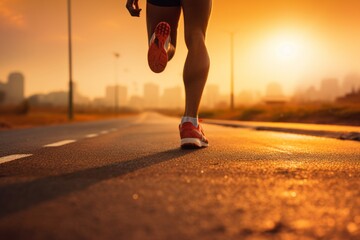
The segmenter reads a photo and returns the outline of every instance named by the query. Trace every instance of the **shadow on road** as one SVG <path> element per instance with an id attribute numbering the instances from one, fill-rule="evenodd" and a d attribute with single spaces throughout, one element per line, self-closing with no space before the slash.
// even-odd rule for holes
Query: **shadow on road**
<path id="1" fill-rule="evenodd" d="M 190 153 L 194 151 L 184 151 L 180 149 L 173 149 L 166 151 L 157 153 L 122 162 L 119 162 L 100 167 L 92 168 L 56 176 L 47 177 L 24 183 L 17 183 L 8 185 L 0 188 L 0 218 L 6 217 L 7 215 L 21 211 L 50 200 L 78 191 L 85 189 L 90 186 L 102 181 L 124 175 L 153 165 L 172 160 Z"/>

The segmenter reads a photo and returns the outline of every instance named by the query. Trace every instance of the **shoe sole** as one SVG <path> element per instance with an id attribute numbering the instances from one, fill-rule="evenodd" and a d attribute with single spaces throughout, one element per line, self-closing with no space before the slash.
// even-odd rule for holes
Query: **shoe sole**
<path id="1" fill-rule="evenodd" d="M 207 143 L 203 142 L 197 138 L 184 138 L 182 139 L 181 140 L 181 148 L 186 149 L 195 149 L 204 147 L 208 147 L 210 145 Z"/>
<path id="2" fill-rule="evenodd" d="M 164 22 L 160 22 L 157 26 L 155 30 L 155 38 L 154 42 L 150 45 L 148 52 L 148 63 L 151 70 L 156 73 L 160 73 L 160 72 L 164 71 L 168 61 L 168 57 L 167 52 L 164 48 L 164 45 L 166 41 L 170 34 L 170 25 Z"/>

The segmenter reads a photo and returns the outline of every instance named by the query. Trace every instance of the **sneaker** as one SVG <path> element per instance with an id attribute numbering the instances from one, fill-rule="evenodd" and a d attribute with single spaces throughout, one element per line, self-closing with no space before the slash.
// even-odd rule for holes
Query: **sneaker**
<path id="1" fill-rule="evenodd" d="M 181 148 L 191 149 L 204 147 L 208 147 L 208 141 L 206 137 L 200 124 L 199 124 L 197 128 L 191 123 L 190 122 L 186 122 L 178 126 L 179 127 L 181 140 Z"/>
<path id="2" fill-rule="evenodd" d="M 169 24 L 165 22 L 160 22 L 156 27 L 151 39 L 150 42 L 148 53 L 148 63 L 150 68 L 153 72 L 158 73 L 162 72 L 165 68 L 167 64 L 168 60 L 167 50 L 168 50 L 170 42 L 170 33 L 171 29 Z"/>

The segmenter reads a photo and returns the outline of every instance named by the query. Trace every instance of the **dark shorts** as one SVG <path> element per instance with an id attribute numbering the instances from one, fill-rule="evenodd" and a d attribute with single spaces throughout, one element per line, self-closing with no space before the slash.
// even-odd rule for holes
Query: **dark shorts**
<path id="1" fill-rule="evenodd" d="M 181 2 L 180 1 L 182 0 L 147 0 L 148 3 L 158 6 L 165 7 L 174 7 L 181 6 Z"/>

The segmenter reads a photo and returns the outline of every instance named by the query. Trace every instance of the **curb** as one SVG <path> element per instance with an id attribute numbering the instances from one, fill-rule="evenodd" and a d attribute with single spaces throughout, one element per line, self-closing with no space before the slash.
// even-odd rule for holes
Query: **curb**
<path id="1" fill-rule="evenodd" d="M 315 124 L 294 124 L 298 126 L 301 125 L 305 126 L 303 128 L 295 127 L 286 127 L 272 126 L 275 125 L 291 125 L 291 123 L 277 123 L 255 122 L 247 122 L 228 120 L 223 120 L 203 119 L 204 123 L 223 126 L 227 127 L 240 128 L 245 128 L 254 130 L 259 131 L 270 131 L 290 133 L 297 134 L 307 135 L 319 137 L 335 138 L 336 139 L 343 140 L 360 141 L 360 127 L 348 127 L 352 131 L 342 131 L 326 130 L 326 128 L 333 128 L 337 126 L 331 125 L 318 125 L 319 128 L 322 128 L 322 130 L 318 129 L 305 129 L 308 128 L 315 128 L 318 126 Z M 341 128 L 348 128 L 345 126 L 338 126 Z"/>

